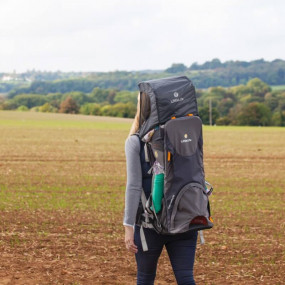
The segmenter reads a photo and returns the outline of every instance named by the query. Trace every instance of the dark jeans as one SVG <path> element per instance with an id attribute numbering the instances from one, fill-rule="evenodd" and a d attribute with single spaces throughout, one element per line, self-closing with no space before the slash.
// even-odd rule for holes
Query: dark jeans
<path id="1" fill-rule="evenodd" d="M 138 252 L 136 253 L 137 271 L 137 284 L 149 285 L 154 284 L 154 280 L 156 275 L 157 263 L 164 245 L 165 245 L 175 276 L 176 280 L 179 285 L 195 285 L 193 274 L 193 270 L 197 238 L 197 231 L 193 231 L 181 234 L 171 235 L 159 235 L 152 229 L 144 228 L 145 237 L 148 247 L 148 251 L 143 252 L 140 237 L 140 227 L 136 225 L 134 238 L 135 242 L 138 247 Z"/>

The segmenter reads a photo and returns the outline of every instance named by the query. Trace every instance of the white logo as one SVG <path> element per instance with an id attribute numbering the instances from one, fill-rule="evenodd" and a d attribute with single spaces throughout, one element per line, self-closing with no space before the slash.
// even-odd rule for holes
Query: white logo
<path id="1" fill-rule="evenodd" d="M 174 92 L 173 94 L 175 98 L 171 100 L 170 99 L 170 103 L 176 103 L 184 100 L 184 98 L 176 98 L 180 95 L 179 94 L 178 92 Z"/>
<path id="2" fill-rule="evenodd" d="M 193 140 L 189 138 L 188 140 L 188 134 L 184 134 L 184 138 L 186 139 L 182 139 L 181 142 L 181 143 L 185 143 L 190 142 Z"/>

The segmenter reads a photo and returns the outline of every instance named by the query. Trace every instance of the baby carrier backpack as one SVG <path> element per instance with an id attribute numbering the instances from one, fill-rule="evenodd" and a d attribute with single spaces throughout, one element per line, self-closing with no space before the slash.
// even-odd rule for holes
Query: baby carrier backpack
<path id="1" fill-rule="evenodd" d="M 195 88 L 191 81 L 185 76 L 180 76 L 147 81 L 139 83 L 139 90 L 149 96 L 150 102 L 150 113 L 148 117 L 140 126 L 138 135 L 143 144 L 145 161 L 150 163 L 149 175 L 152 171 L 151 192 L 147 199 L 144 191 L 142 191 L 141 202 L 137 215 L 137 224 L 141 226 L 140 230 L 143 250 L 148 250 L 144 235 L 143 228 L 154 228 L 159 234 L 175 234 L 182 233 L 192 230 L 201 230 L 213 228 L 213 222 L 210 212 L 209 196 L 213 189 L 211 185 L 205 181 L 203 161 L 202 121 L 198 115 L 198 111 Z"/>

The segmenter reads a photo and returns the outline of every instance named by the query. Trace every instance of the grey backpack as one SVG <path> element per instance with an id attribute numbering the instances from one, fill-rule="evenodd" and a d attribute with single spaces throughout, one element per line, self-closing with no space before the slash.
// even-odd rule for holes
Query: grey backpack
<path id="1" fill-rule="evenodd" d="M 140 127 L 138 136 L 145 142 L 145 157 L 152 167 L 152 192 L 147 201 L 143 190 L 141 198 L 143 210 L 140 220 L 143 250 L 147 250 L 143 228 L 153 228 L 160 234 L 176 234 L 194 230 L 201 230 L 213 228 L 213 223 L 210 212 L 209 196 L 213 189 L 205 180 L 203 161 L 202 121 L 198 115 L 198 110 L 194 85 L 186 76 L 180 76 L 147 81 L 139 83 L 139 90 L 149 96 L 151 108 L 149 116 Z"/>

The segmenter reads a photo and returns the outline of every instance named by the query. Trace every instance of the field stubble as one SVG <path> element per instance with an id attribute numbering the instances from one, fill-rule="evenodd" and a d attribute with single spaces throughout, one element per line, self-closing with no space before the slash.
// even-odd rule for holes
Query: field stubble
<path id="1" fill-rule="evenodd" d="M 6 112 L 1 111 L 0 116 L 0 252 L 0 284 L 135 284 L 135 258 L 124 249 L 122 219 L 124 206 L 125 172 L 124 141 L 128 133 L 131 121 L 127 119 L 121 119 L 53 114 Z M 212 210 L 215 226 L 212 230 L 204 232 L 206 244 L 202 246 L 198 243 L 195 267 L 195 276 L 197 284 L 283 284 L 285 266 L 284 231 L 285 227 L 284 214 L 285 128 L 226 127 L 204 127 L 204 149 L 205 171 L 208 179 L 215 187 L 211 200 Z M 174 279 L 166 252 L 164 250 L 158 266 L 157 284 L 175 284 Z"/>

